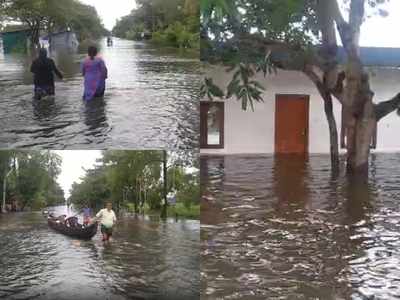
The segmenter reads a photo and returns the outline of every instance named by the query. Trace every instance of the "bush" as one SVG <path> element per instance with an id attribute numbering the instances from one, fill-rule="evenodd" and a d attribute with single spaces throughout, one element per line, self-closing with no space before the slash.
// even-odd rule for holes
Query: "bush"
<path id="1" fill-rule="evenodd" d="M 153 41 L 157 43 L 163 44 L 174 47 L 183 48 L 198 48 L 200 39 L 199 37 L 199 33 L 193 33 L 189 30 L 189 26 L 185 25 L 178 21 L 170 25 L 164 30 L 157 31 L 153 33 Z"/>
<path id="2" fill-rule="evenodd" d="M 168 215 L 171 217 L 177 217 L 175 216 L 181 217 L 198 219 L 200 216 L 200 205 L 191 205 L 190 208 L 184 207 L 186 206 L 182 203 L 178 203 L 174 206 L 170 206 L 168 211 Z"/>
<path id="3" fill-rule="evenodd" d="M 39 210 L 47 206 L 46 200 L 43 195 L 39 195 L 37 196 L 36 196 L 31 205 L 31 208 L 34 210 Z"/>
<path id="4" fill-rule="evenodd" d="M 126 39 L 135 40 L 142 40 L 143 38 L 143 34 L 145 30 L 145 28 L 143 24 L 139 24 L 131 29 L 125 33 L 125 37 Z"/>

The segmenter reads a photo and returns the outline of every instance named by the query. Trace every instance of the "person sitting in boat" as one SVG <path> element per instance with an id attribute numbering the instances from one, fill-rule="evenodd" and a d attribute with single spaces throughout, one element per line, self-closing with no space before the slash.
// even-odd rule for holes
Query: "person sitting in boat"
<path id="1" fill-rule="evenodd" d="M 66 219 L 65 221 L 66 218 L 66 215 L 60 215 L 57 219 L 58 222 L 65 223 Z"/>
<path id="2" fill-rule="evenodd" d="M 65 224 L 69 227 L 76 227 L 78 224 L 78 218 L 75 216 L 71 217 L 70 217 L 65 220 Z"/>
<path id="3" fill-rule="evenodd" d="M 88 57 L 82 62 L 81 69 L 82 74 L 84 77 L 84 93 L 83 98 L 85 101 L 89 101 L 97 97 L 103 97 L 105 92 L 105 83 L 108 76 L 108 72 L 107 68 L 103 59 L 97 56 L 98 52 L 97 48 L 91 45 L 88 49 Z"/>
<path id="4" fill-rule="evenodd" d="M 83 225 L 85 225 L 86 226 L 90 224 L 92 212 L 91 207 L 90 209 L 89 205 L 86 205 L 83 209 Z"/>
<path id="5" fill-rule="evenodd" d="M 111 201 L 106 203 L 106 208 L 102 209 L 96 214 L 96 218 L 101 220 L 100 221 L 101 227 L 101 232 L 103 236 L 102 241 L 109 241 L 109 240 L 112 235 L 113 231 L 113 227 L 115 224 L 117 219 L 115 213 L 112 209 L 112 205 Z"/>
<path id="6" fill-rule="evenodd" d="M 61 79 L 63 79 L 63 76 L 56 66 L 54 61 L 47 57 L 47 50 L 42 47 L 39 51 L 39 55 L 37 59 L 33 61 L 31 67 L 31 71 L 34 75 L 34 98 L 39 101 L 42 97 L 55 94 L 54 73 Z"/>

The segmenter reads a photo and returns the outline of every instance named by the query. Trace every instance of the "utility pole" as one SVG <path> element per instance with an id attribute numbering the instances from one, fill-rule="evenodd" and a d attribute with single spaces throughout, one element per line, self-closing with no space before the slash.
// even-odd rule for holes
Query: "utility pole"
<path id="1" fill-rule="evenodd" d="M 6 187 L 7 177 L 11 174 L 12 170 L 12 168 L 7 174 L 6 172 L 4 177 L 3 184 L 3 194 L 2 209 L 2 213 L 6 213 L 5 201 L 6 199 Z"/>
<path id="2" fill-rule="evenodd" d="M 168 201 L 167 200 L 167 151 L 165 150 L 163 150 L 163 191 L 164 205 L 161 214 L 161 218 L 166 218 L 167 216 Z"/>
<path id="3" fill-rule="evenodd" d="M 6 213 L 5 205 L 6 191 L 6 175 L 3 180 L 3 196 L 2 207 L 2 211 L 1 211 L 2 213 Z"/>

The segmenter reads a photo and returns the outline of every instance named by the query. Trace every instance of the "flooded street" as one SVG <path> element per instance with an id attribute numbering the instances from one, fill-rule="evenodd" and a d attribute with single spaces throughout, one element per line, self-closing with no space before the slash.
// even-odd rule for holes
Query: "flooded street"
<path id="1" fill-rule="evenodd" d="M 100 149 L 109 148 L 152 148 L 185 149 L 197 147 L 198 135 L 198 107 L 200 83 L 200 63 L 198 59 L 179 54 L 178 50 L 160 49 L 148 43 L 114 39 L 114 45 L 108 48 L 104 39 L 101 43 L 100 55 L 105 59 L 109 72 L 104 100 L 96 100 L 87 104 L 82 100 L 83 90 L 83 79 L 80 73 L 80 63 L 87 54 L 83 53 L 77 55 L 56 53 L 51 55 L 65 76 L 63 81 L 56 80 L 56 95 L 54 100 L 49 99 L 39 102 L 33 100 L 32 76 L 29 70 L 32 59 L 25 55 L 19 54 L 5 55 L 0 51 L 0 141 L 0 148 Z"/>
<path id="2" fill-rule="evenodd" d="M 203 157 L 201 163 L 202 200 L 201 227 L 202 259 L 201 282 L 202 299 L 400 299 L 400 174 L 398 170 L 400 154 L 376 154 L 371 157 L 370 177 L 368 182 L 350 182 L 342 175 L 335 179 L 331 177 L 329 156 L 311 156 L 307 162 L 298 157 L 252 156 Z"/>
<path id="3" fill-rule="evenodd" d="M 80 241 L 60 234 L 48 228 L 46 219 L 38 212 L 34 213 L 26 212 L 0 215 L 0 298 L 15 299 L 157 299 L 199 299 L 199 232 L 200 228 L 199 221 L 186 220 L 161 222 L 158 218 L 154 219 L 147 217 L 128 217 L 120 218 L 116 227 L 113 241 L 107 245 L 102 244 L 100 230 L 91 241 Z"/>

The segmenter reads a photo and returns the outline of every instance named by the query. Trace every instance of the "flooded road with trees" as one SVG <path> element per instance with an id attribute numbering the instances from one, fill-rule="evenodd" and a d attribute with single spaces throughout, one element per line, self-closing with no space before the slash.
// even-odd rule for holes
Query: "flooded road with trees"
<path id="1" fill-rule="evenodd" d="M 198 221 L 168 219 L 162 222 L 158 217 L 138 216 L 119 216 L 112 242 L 104 245 L 101 241 L 100 229 L 91 241 L 79 241 L 51 230 L 47 225 L 46 218 L 39 212 L 22 212 L 10 214 L 0 214 L 0 236 L 1 240 L 0 251 L 0 298 L 15 299 L 163 299 L 195 299 L 199 297 L 199 253 L 198 249 L 200 225 Z M 55 207 L 55 214 L 61 214 L 67 212 L 66 206 Z"/>
<path id="2" fill-rule="evenodd" d="M 202 252 L 201 291 L 203 299 L 397 299 L 400 294 L 400 241 L 400 208 L 398 204 L 400 194 L 398 169 L 400 154 L 372 154 L 370 164 L 370 174 L 367 182 L 352 181 L 343 174 L 336 178 L 331 176 L 329 155 L 312 156 L 306 161 L 301 157 L 245 156 L 203 157 L 201 163 L 202 203 L 201 210 L 201 234 Z"/>
<path id="3" fill-rule="evenodd" d="M 83 79 L 80 73 L 80 63 L 86 55 L 84 48 L 79 54 L 52 53 L 51 56 L 65 76 L 64 81 L 56 81 L 56 95 L 54 99 L 49 99 L 39 102 L 33 100 L 33 92 L 32 75 L 29 71 L 32 59 L 25 54 L 3 54 L 0 50 L 0 126 L 2 130 L 0 134 L 0 148 L 12 148 L 91 149 L 100 149 L 118 146 L 118 148 L 157 148 L 192 149 L 197 146 L 198 136 L 198 107 L 200 79 L 200 63 L 198 58 L 183 54 L 176 49 L 161 48 L 145 42 L 131 41 L 115 38 L 113 47 L 106 47 L 106 40 L 100 42 L 100 55 L 104 58 L 109 72 L 104 100 L 98 99 L 86 104 L 82 99 L 83 91 Z"/>

